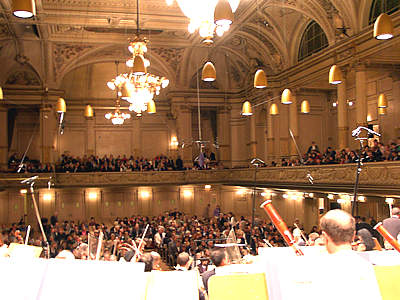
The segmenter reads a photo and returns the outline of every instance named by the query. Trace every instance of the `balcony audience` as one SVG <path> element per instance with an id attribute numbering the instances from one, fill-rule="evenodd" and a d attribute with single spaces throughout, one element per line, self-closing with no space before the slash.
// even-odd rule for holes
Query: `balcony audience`
<path id="1" fill-rule="evenodd" d="M 55 171 L 62 173 L 97 172 L 130 172 L 153 171 L 173 171 L 196 170 L 225 169 L 224 165 L 216 159 L 216 154 L 206 148 L 203 152 L 199 153 L 190 167 L 185 167 L 182 158 L 179 156 L 175 159 L 162 154 L 152 159 L 141 157 L 122 155 L 115 156 L 111 154 L 102 156 L 94 155 L 74 156 L 67 153 L 63 154 L 58 162 L 54 166 L 50 164 L 44 164 L 37 160 L 30 159 L 26 156 L 23 160 L 15 153 L 9 158 L 8 165 L 8 172 L 33 173 L 50 173 Z M 366 163 L 370 162 L 393 161 L 400 161 L 400 144 L 393 142 L 385 145 L 377 140 L 373 140 L 369 145 L 364 146 L 362 150 L 352 150 L 348 148 L 339 150 L 336 150 L 329 146 L 324 152 L 320 152 L 318 145 L 314 141 L 300 160 L 298 157 L 290 158 L 282 158 L 279 165 L 274 161 L 268 164 L 263 164 L 262 167 L 285 167 L 305 165 L 323 165 L 340 164 L 357 163 L 359 156 Z"/>

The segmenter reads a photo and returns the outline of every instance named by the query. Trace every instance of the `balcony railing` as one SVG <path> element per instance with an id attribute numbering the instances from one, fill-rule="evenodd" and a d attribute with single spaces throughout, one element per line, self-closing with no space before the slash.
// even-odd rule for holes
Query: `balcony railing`
<path id="1" fill-rule="evenodd" d="M 170 171 L 126 172 L 114 172 L 106 173 L 102 172 L 86 173 L 66 173 L 48 174 L 44 173 L 36 174 L 31 173 L 21 174 L 0 174 L 0 186 L 4 188 L 21 187 L 20 179 L 26 178 L 36 175 L 40 176 L 36 184 L 39 188 L 47 186 L 50 175 L 56 187 L 96 187 L 119 186 L 143 186 L 164 185 L 209 184 L 247 185 L 254 184 L 255 177 L 257 185 L 276 187 L 308 187 L 314 189 L 326 186 L 349 189 L 354 185 L 356 168 L 356 164 L 345 164 L 343 165 L 324 165 L 289 167 L 274 167 L 241 169 Z M 377 162 L 375 163 L 367 163 L 363 165 L 360 177 L 360 189 L 386 189 L 400 194 L 400 162 Z M 313 184 L 308 180 L 308 175 L 313 176 Z"/>

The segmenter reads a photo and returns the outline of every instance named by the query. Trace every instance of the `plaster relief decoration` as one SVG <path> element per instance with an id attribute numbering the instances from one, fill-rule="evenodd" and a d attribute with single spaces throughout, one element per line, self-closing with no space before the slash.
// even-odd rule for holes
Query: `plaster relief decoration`
<path id="1" fill-rule="evenodd" d="M 183 48 L 154 48 L 150 49 L 157 54 L 161 57 L 172 67 L 174 71 L 177 71 L 179 63 L 182 61 L 183 56 L 185 49 Z"/>
<path id="2" fill-rule="evenodd" d="M 53 56 L 55 72 L 56 75 L 60 73 L 69 63 L 83 54 L 93 48 L 93 46 L 87 45 L 79 45 L 59 44 L 54 44 L 53 52 Z"/>
<path id="3" fill-rule="evenodd" d="M 6 83 L 7 85 L 11 85 L 32 86 L 40 86 L 41 84 L 40 80 L 36 74 L 34 72 L 26 70 L 17 70 L 8 77 Z"/>
<path id="4" fill-rule="evenodd" d="M 7 25 L 5 24 L 0 24 L 0 37 L 5 37 L 10 36 L 10 33 Z"/>

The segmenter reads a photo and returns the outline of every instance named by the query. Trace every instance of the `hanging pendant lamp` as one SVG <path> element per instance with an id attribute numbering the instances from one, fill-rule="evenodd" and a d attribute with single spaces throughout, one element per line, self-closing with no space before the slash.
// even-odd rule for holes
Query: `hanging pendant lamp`
<path id="1" fill-rule="evenodd" d="M 303 100 L 305 101 L 302 101 L 301 106 L 301 113 L 306 114 L 310 113 L 310 105 L 308 101 L 307 100 Z"/>
<path id="2" fill-rule="evenodd" d="M 292 94 L 290 90 L 291 89 L 286 89 L 282 92 L 281 99 L 281 103 L 284 104 L 291 104 L 292 102 Z"/>
<path id="3" fill-rule="evenodd" d="M 94 112 L 92 107 L 90 106 L 92 105 L 86 105 L 84 113 L 84 117 L 88 118 L 92 118 L 94 116 Z"/>
<path id="4" fill-rule="evenodd" d="M 265 72 L 261 69 L 260 69 L 256 71 L 254 79 L 254 87 L 257 88 L 263 88 L 267 87 L 267 78 Z"/>
<path id="5" fill-rule="evenodd" d="M 341 84 L 343 81 L 343 75 L 341 69 L 336 65 L 332 65 L 330 69 L 329 76 L 329 83 L 332 84 L 336 85 L 337 84 Z"/>
<path id="6" fill-rule="evenodd" d="M 66 104 L 64 99 L 60 97 L 57 102 L 56 107 L 56 111 L 59 113 L 65 113 L 66 111 Z"/>
<path id="7" fill-rule="evenodd" d="M 143 56 L 141 55 L 136 55 L 134 58 L 133 66 L 132 69 L 132 73 L 135 75 L 143 75 L 147 73 L 147 72 Z"/>
<path id="8" fill-rule="evenodd" d="M 392 38 L 393 36 L 394 29 L 393 27 L 393 23 L 391 17 L 385 13 L 382 13 L 376 20 L 374 24 L 373 37 L 379 40 L 387 40 Z"/>
<path id="9" fill-rule="evenodd" d="M 216 71 L 214 65 L 211 63 L 213 62 L 207 62 L 204 66 L 202 70 L 202 80 L 205 81 L 211 82 L 216 80 Z"/>
<path id="10" fill-rule="evenodd" d="M 383 107 L 379 107 L 378 110 L 378 114 L 381 115 L 386 115 L 387 113 L 387 108 Z"/>
<path id="11" fill-rule="evenodd" d="M 219 0 L 215 8 L 214 15 L 214 21 L 216 25 L 223 26 L 228 26 L 232 24 L 234 17 L 231 6 L 227 0 Z"/>
<path id="12" fill-rule="evenodd" d="M 378 101 L 378 108 L 387 108 L 388 106 L 388 104 L 385 94 L 381 93 L 379 96 Z"/>
<path id="13" fill-rule="evenodd" d="M 279 113 L 277 104 L 273 103 L 270 107 L 270 109 L 269 114 L 272 115 L 278 115 Z"/>
<path id="14" fill-rule="evenodd" d="M 148 104 L 147 105 L 147 111 L 149 114 L 153 114 L 156 113 L 156 107 L 155 102 L 154 100 L 150 100 Z"/>
<path id="15" fill-rule="evenodd" d="M 250 116 L 254 113 L 252 113 L 252 109 L 251 105 L 249 101 L 245 101 L 242 106 L 242 115 L 245 116 Z"/>
<path id="16" fill-rule="evenodd" d="M 19 18 L 30 18 L 36 15 L 36 10 L 35 1 L 33 0 L 13 0 L 12 3 L 12 9 L 13 15 Z"/>
<path id="17" fill-rule="evenodd" d="M 4 98 L 3 91 L 1 87 L 0 88 L 0 100 L 3 100 Z"/>

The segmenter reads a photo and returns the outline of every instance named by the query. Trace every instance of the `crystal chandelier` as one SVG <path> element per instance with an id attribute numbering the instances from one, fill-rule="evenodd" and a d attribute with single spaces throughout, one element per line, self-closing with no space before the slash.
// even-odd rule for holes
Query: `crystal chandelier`
<path id="1" fill-rule="evenodd" d="M 218 36 L 222 36 L 225 32 L 229 30 L 232 20 L 229 18 L 224 18 L 224 16 L 235 13 L 241 0 L 205 0 L 201 1 L 195 0 L 176 0 L 177 3 L 185 16 L 187 16 L 190 20 L 188 27 L 189 33 L 193 33 L 198 30 L 200 36 L 204 39 L 203 42 L 207 44 L 213 43 L 214 31 Z M 165 0 L 169 6 L 173 3 L 173 0 Z M 227 10 L 229 5 L 231 10 L 227 11 Z"/>
<path id="2" fill-rule="evenodd" d="M 130 103 L 129 110 L 135 112 L 137 116 L 141 116 L 142 112 L 146 111 L 148 105 L 153 99 L 155 95 L 159 95 L 161 88 L 166 88 L 170 81 L 164 77 L 160 77 L 147 72 L 147 69 L 150 65 L 150 61 L 143 56 L 147 53 L 147 39 L 139 36 L 139 1 L 137 0 L 137 36 L 131 41 L 130 41 L 128 49 L 132 53 L 132 57 L 127 60 L 126 64 L 130 69 L 129 73 L 120 74 L 114 79 L 113 79 L 107 83 L 108 87 L 113 90 L 117 90 L 119 96 Z"/>
<path id="3" fill-rule="evenodd" d="M 105 116 L 106 119 L 111 120 L 113 125 L 122 125 L 126 119 L 130 119 L 131 115 L 128 113 L 122 113 L 120 110 L 120 103 L 118 97 L 116 101 L 116 106 L 114 112 L 108 112 Z"/>

